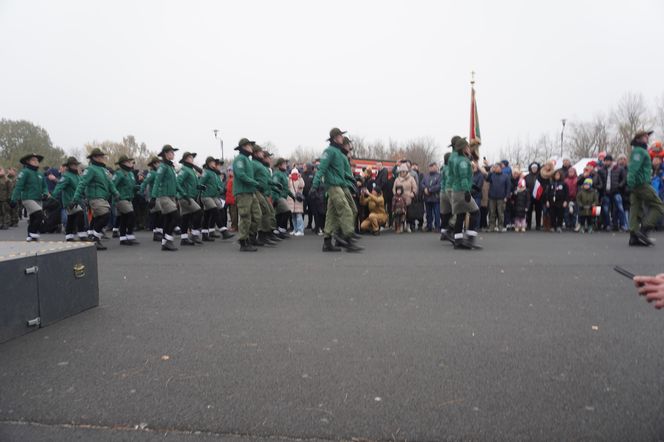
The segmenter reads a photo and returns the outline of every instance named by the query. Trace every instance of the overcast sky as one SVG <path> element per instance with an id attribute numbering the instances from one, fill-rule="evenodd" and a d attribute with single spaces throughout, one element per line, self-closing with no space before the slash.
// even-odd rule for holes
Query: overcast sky
<path id="1" fill-rule="evenodd" d="M 323 149 L 330 128 L 336 126 L 369 140 L 390 138 L 402 141 L 428 135 L 445 145 L 452 134 L 469 134 L 470 71 L 476 71 L 478 105 L 484 152 L 495 159 L 506 141 L 560 131 L 560 118 L 587 119 L 599 111 L 607 111 L 626 91 L 642 92 L 649 101 L 664 93 L 664 0 L 600 1 L 335 1 L 66 1 L 0 0 L 0 118 L 31 120 L 47 129 L 55 144 L 70 150 L 93 140 L 118 140 L 130 133 L 156 151 L 166 142 L 205 155 L 219 152 L 211 129 L 221 129 L 228 157 L 240 137 L 272 142 L 283 155 L 299 145 Z"/>

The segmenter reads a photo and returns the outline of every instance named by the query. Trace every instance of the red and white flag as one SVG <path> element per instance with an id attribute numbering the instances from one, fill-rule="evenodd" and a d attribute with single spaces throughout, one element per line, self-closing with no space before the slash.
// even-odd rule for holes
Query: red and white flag
<path id="1" fill-rule="evenodd" d="M 535 179 L 535 182 L 532 194 L 532 196 L 535 200 L 539 201 L 541 198 L 544 190 L 539 181 L 540 180 Z"/>

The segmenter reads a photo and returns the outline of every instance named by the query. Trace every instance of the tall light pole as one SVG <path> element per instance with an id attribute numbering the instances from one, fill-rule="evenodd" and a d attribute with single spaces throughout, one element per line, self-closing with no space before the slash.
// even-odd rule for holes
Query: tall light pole
<path id="1" fill-rule="evenodd" d="M 218 139 L 220 143 L 221 151 L 221 159 L 223 162 L 224 158 L 224 147 L 223 140 L 221 137 L 220 132 L 218 129 L 214 129 L 213 131 L 215 139 Z"/>
<path id="2" fill-rule="evenodd" d="M 561 150 L 561 161 L 562 161 L 564 153 L 563 154 L 564 138 L 564 131 L 566 123 L 566 119 L 562 119 L 561 121 L 562 123 L 561 138 L 561 142 L 560 146 Z"/>

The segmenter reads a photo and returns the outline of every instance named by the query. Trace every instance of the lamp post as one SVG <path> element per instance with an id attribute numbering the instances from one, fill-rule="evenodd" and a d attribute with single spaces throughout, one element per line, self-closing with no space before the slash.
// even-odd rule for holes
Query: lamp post
<path id="1" fill-rule="evenodd" d="M 218 129 L 214 129 L 213 131 L 215 139 L 218 139 L 220 143 L 221 151 L 221 159 L 223 162 L 224 158 L 224 147 L 223 140 L 221 137 L 220 132 Z"/>
<path id="2" fill-rule="evenodd" d="M 564 138 L 564 131 L 566 123 L 566 119 L 563 118 L 561 121 L 562 123 L 561 138 L 561 142 L 560 146 L 561 150 L 561 161 L 562 161 L 564 153 L 563 154 Z"/>

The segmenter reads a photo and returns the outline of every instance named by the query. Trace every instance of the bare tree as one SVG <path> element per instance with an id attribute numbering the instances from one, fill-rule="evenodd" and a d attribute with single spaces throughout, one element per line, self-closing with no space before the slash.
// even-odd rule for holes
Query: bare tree
<path id="1" fill-rule="evenodd" d="M 297 146 L 290 155 L 289 160 L 293 163 L 303 163 L 312 162 L 321 155 L 321 151 L 312 147 Z"/>
<path id="2" fill-rule="evenodd" d="M 408 159 L 412 162 L 418 163 L 421 167 L 425 167 L 433 161 L 440 162 L 439 147 L 440 147 L 432 137 L 424 137 L 412 140 L 407 143 L 404 148 L 405 153 Z"/>
<path id="3" fill-rule="evenodd" d="M 532 158 L 533 152 L 529 151 L 519 138 L 515 141 L 508 142 L 506 146 L 501 149 L 499 154 L 502 159 L 506 159 L 512 163 L 518 165 L 524 165 L 534 160 L 534 158 Z"/>
<path id="4" fill-rule="evenodd" d="M 102 142 L 94 141 L 84 144 L 86 157 L 94 148 L 99 148 L 108 155 L 108 159 L 107 166 L 114 166 L 120 157 L 123 155 L 136 159 L 136 168 L 146 168 L 149 157 L 156 154 L 148 150 L 145 143 L 138 144 L 133 135 L 129 135 L 123 138 L 122 142 L 116 142 L 108 140 Z"/>
<path id="5" fill-rule="evenodd" d="M 614 138 L 616 153 L 624 153 L 629 154 L 631 150 L 630 142 L 636 132 L 641 129 L 648 127 L 653 123 L 653 119 L 650 115 L 646 102 L 642 94 L 628 92 L 621 98 L 616 107 L 611 113 L 611 122 L 615 131 Z"/>

